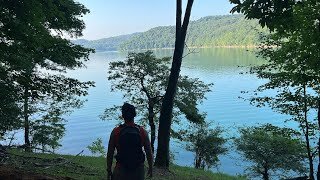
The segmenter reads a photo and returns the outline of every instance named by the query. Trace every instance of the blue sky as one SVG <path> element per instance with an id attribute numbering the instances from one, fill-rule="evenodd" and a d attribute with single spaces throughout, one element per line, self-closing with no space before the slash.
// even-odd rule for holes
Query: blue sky
<path id="1" fill-rule="evenodd" d="M 175 24 L 175 12 L 176 0 L 76 0 L 88 8 L 92 11 L 83 18 L 86 24 L 86 28 L 83 32 L 84 36 L 80 38 L 90 39 L 90 40 L 138 32 L 142 32 L 154 27 L 160 26 L 173 25 Z M 195 0 L 191 15 L 191 20 L 195 20 L 205 16 L 230 14 L 229 12 L 232 7 L 228 0 Z M 186 0 L 182 1 L 186 4 Z"/>

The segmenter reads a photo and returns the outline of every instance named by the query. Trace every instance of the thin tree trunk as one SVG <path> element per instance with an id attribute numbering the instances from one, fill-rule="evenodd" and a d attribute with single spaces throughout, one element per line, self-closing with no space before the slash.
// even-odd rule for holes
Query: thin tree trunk
<path id="1" fill-rule="evenodd" d="M 25 147 L 25 151 L 31 151 L 31 147 L 29 137 L 30 126 L 29 123 L 29 114 L 28 110 L 29 112 L 28 102 L 29 104 L 28 99 L 29 97 L 28 92 L 28 88 L 26 85 L 24 88 L 24 108 L 23 112 L 24 116 L 24 129 L 25 129 L 24 133 Z"/>
<path id="2" fill-rule="evenodd" d="M 151 145 L 152 153 L 154 153 L 154 149 L 155 135 L 155 128 L 154 117 L 155 115 L 154 110 L 154 106 L 157 99 L 156 97 L 151 97 L 151 96 L 147 89 L 145 88 L 144 83 L 144 78 L 145 78 L 144 76 L 140 78 L 140 82 L 142 87 L 142 91 L 144 92 L 148 99 L 148 118 L 149 124 L 151 131 Z"/>
<path id="3" fill-rule="evenodd" d="M 263 180 L 269 180 L 269 176 L 268 169 L 266 168 L 264 168 L 264 172 L 262 173 L 263 177 Z"/>
<path id="4" fill-rule="evenodd" d="M 195 168 L 198 169 L 200 168 L 201 164 L 201 158 L 199 153 L 197 149 L 196 151 L 195 162 Z"/>
<path id="5" fill-rule="evenodd" d="M 317 180 L 320 180 L 320 137 L 318 133 L 319 138 L 318 136 L 318 161 L 317 176 Z M 318 97 L 318 117 L 317 115 L 318 121 L 318 129 L 320 132 L 320 97 Z M 318 25 L 318 30 L 320 33 L 320 22 Z M 319 16 L 318 21 L 320 21 L 320 17 Z"/>
<path id="6" fill-rule="evenodd" d="M 314 180 L 314 175 L 313 162 L 311 149 L 309 139 L 309 126 L 307 118 L 307 107 L 306 90 L 306 85 L 304 85 L 304 117 L 306 132 L 305 131 L 306 145 L 307 151 L 309 163 L 309 176 L 311 180 Z"/>
<path id="7" fill-rule="evenodd" d="M 320 136 L 318 135 L 319 136 L 318 139 L 318 161 L 317 176 L 317 180 L 320 180 Z M 318 117 L 317 115 L 318 121 L 318 127 L 320 132 L 320 97 L 318 100 Z"/>
<path id="8" fill-rule="evenodd" d="M 152 151 L 154 154 L 154 150 L 155 134 L 155 130 L 154 115 L 155 117 L 154 108 L 154 104 L 153 100 L 149 100 L 148 107 L 148 118 L 149 124 L 151 131 L 151 145 Z"/>
<path id="9" fill-rule="evenodd" d="M 190 17 L 192 6 L 194 0 L 188 0 L 187 6 L 184 18 L 183 25 L 181 26 L 182 3 L 181 0 L 177 0 L 176 25 L 176 36 L 175 47 L 172 64 L 171 70 L 169 78 L 168 84 L 164 98 L 162 104 L 160 114 L 159 124 L 157 153 L 155 161 L 155 166 L 168 169 L 170 160 L 169 153 L 170 132 L 171 128 L 172 118 L 173 103 L 176 91 L 181 65 L 184 47 L 186 35 Z"/>

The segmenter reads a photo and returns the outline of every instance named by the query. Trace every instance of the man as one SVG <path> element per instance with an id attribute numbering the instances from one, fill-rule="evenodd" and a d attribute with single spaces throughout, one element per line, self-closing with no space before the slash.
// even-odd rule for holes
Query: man
<path id="1" fill-rule="evenodd" d="M 134 106 L 125 102 L 122 108 L 122 117 L 125 123 L 115 128 L 114 128 L 110 136 L 108 147 L 107 158 L 107 167 L 108 179 L 121 180 L 144 180 L 145 175 L 144 171 L 144 167 L 145 155 L 146 153 L 148 163 L 149 167 L 148 171 L 148 175 L 152 178 L 152 170 L 153 158 L 150 143 L 147 132 L 143 128 L 139 126 L 134 123 L 134 118 L 136 115 L 136 111 Z M 114 152 L 115 148 L 117 150 L 116 159 L 116 165 L 112 174 L 112 165 Z M 142 152 L 144 148 L 145 154 Z"/>

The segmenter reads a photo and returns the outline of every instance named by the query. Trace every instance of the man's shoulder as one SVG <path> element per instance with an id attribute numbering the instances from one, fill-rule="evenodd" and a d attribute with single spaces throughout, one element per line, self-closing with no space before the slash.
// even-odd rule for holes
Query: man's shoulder
<path id="1" fill-rule="evenodd" d="M 119 133 L 120 129 L 121 131 L 121 125 L 117 125 L 117 126 L 113 128 L 112 133 L 112 134 L 116 134 Z"/>
<path id="2" fill-rule="evenodd" d="M 119 124 L 118 126 L 114 127 L 112 131 L 115 131 L 120 128 Z"/>
<path id="3" fill-rule="evenodd" d="M 133 124 L 141 130 L 144 131 L 146 131 L 144 127 L 144 126 L 137 124 Z"/>
<path id="4" fill-rule="evenodd" d="M 147 132 L 143 126 L 139 126 L 140 133 L 143 137 L 144 139 L 147 135 Z"/>
<path id="5" fill-rule="evenodd" d="M 139 129 L 139 131 L 140 131 L 145 134 L 147 134 L 147 132 L 144 127 L 144 126 L 137 124 L 133 123 L 135 124 L 125 125 L 127 124 L 122 124 L 118 125 L 115 127 L 114 128 L 112 131 L 112 133 L 115 133 L 116 134 L 120 132 L 122 128 L 123 129 L 125 127 L 135 127 Z"/>

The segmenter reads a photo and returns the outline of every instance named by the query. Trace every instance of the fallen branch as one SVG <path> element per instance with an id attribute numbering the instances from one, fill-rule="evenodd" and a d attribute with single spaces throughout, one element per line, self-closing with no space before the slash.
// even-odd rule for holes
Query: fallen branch
<path id="1" fill-rule="evenodd" d="M 77 156 L 81 155 L 84 151 L 83 149 L 81 152 L 80 152 L 75 156 Z"/>

